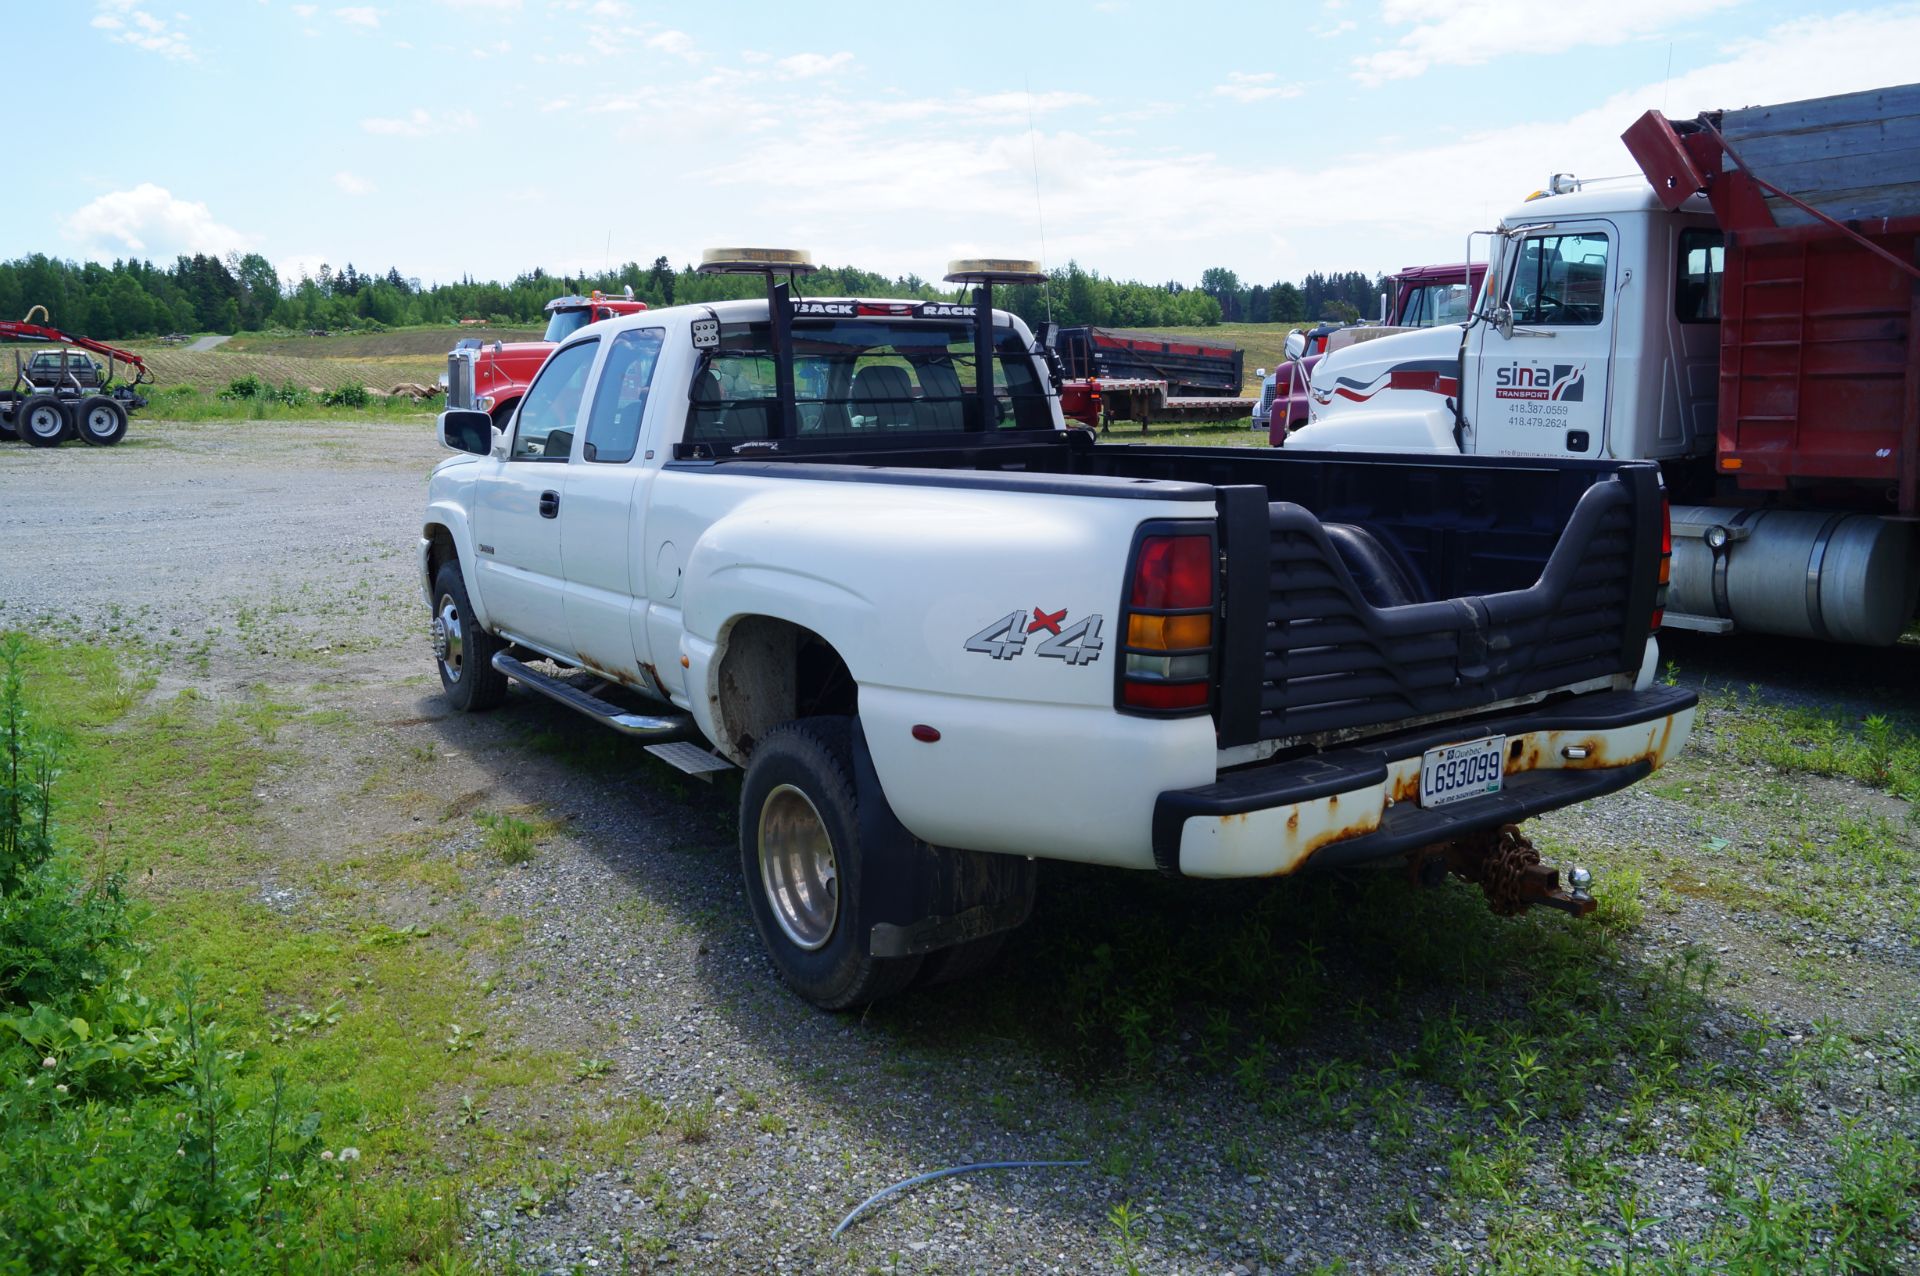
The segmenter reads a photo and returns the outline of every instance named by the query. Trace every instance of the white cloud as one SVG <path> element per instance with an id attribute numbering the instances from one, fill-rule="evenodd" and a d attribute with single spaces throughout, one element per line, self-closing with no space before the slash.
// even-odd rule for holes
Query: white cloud
<path id="1" fill-rule="evenodd" d="M 136 0 L 98 0 L 97 11 L 89 25 L 101 31 L 113 42 L 125 44 L 175 60 L 194 61 L 194 52 L 186 34 L 174 28 L 170 20 L 159 18 L 139 7 Z M 172 21 L 185 21 L 185 15 L 175 14 Z"/>
<path id="2" fill-rule="evenodd" d="M 1277 97 L 1288 98 L 1300 96 L 1304 89 L 1296 84 L 1277 84 L 1275 72 L 1254 73 L 1229 72 L 1226 83 L 1214 86 L 1213 93 L 1245 104 Z"/>
<path id="3" fill-rule="evenodd" d="M 1650 36 L 1675 23 L 1738 4 L 1741 0 L 1615 0 L 1607 6 L 1605 21 L 1587 22 L 1544 20 L 1536 0 L 1453 0 L 1437 6 L 1430 0 L 1384 0 L 1379 19 L 1387 27 L 1413 26 L 1393 48 L 1353 59 L 1353 77 L 1364 85 L 1376 86 L 1387 81 L 1418 76 L 1434 65 L 1478 65 L 1509 54 L 1549 54 L 1592 45 L 1613 45 Z"/>
<path id="4" fill-rule="evenodd" d="M 324 255 L 315 253 L 290 254 L 273 262 L 274 269 L 283 289 L 295 285 L 303 278 L 316 279 L 322 265 L 328 264 L 328 260 Z"/>
<path id="5" fill-rule="evenodd" d="M 1334 38 L 1357 29 L 1357 22 L 1348 18 L 1326 27 L 1319 27 L 1313 28 L 1313 34 L 1320 38 Z"/>
<path id="6" fill-rule="evenodd" d="M 90 257 L 105 258 L 134 255 L 160 261 L 179 254 L 205 253 L 218 256 L 249 250 L 254 238 L 215 220 L 206 204 L 179 199 L 164 188 L 149 182 L 100 196 L 63 220 L 62 234 Z"/>
<path id="7" fill-rule="evenodd" d="M 370 29 L 380 27 L 382 11 L 372 6 L 349 6 L 332 9 L 333 15 L 344 24 Z"/>
<path id="8" fill-rule="evenodd" d="M 685 59 L 691 59 L 694 55 L 694 42 L 691 36 L 679 30 L 670 29 L 651 36 L 646 42 L 647 48 Z"/>
<path id="9" fill-rule="evenodd" d="M 785 75 L 792 78 L 809 78 L 830 73 L 852 62 L 854 55 L 846 50 L 827 55 L 805 52 L 778 59 L 775 65 Z"/>
<path id="10" fill-rule="evenodd" d="M 473 112 L 462 110 L 430 112 L 422 108 L 415 108 L 403 117 L 376 117 L 364 118 L 360 121 L 362 129 L 370 134 L 411 138 L 422 138 L 443 134 L 472 131 L 479 123 Z"/>
<path id="11" fill-rule="evenodd" d="M 508 13 L 521 11 L 523 0 L 436 0 L 440 5 L 457 10 L 470 11 L 487 11 L 495 13 Z"/>
<path id="12" fill-rule="evenodd" d="M 1073 259 L 1120 277 L 1196 279 L 1205 267 L 1227 263 L 1248 280 L 1296 279 L 1313 270 L 1394 269 L 1412 262 L 1458 260 L 1471 230 L 1487 228 L 1553 171 L 1608 175 L 1635 171 L 1618 138 L 1643 109 L 1663 102 L 1658 78 L 1597 104 L 1511 113 L 1483 132 L 1445 135 L 1409 126 L 1406 136 L 1321 152 L 1281 148 L 1251 163 L 1243 153 L 1176 152 L 1090 131 L 1111 126 L 1114 114 L 1075 95 L 1035 95 L 1035 108 L 1055 107 L 1054 126 L 1029 131 L 1023 93 L 903 100 L 830 93 L 808 96 L 741 89 L 725 119 L 701 120 L 681 93 L 633 94 L 621 105 L 648 135 L 683 134 L 721 162 L 685 173 L 684 186 L 700 208 L 725 210 L 724 225 L 684 227 L 703 242 L 790 242 L 813 249 L 817 260 L 856 262 L 868 269 L 930 273 L 946 258 L 970 254 L 1037 256 L 1036 167 L 1052 263 Z M 1726 45 L 1711 65 L 1675 75 L 1667 95 L 1672 114 L 1844 92 L 1911 79 L 1912 48 L 1920 47 L 1920 5 L 1798 20 Z M 769 189 L 765 181 L 798 153 L 808 156 L 808 181 Z M 1235 189 L 1233 200 L 1194 201 L 1193 191 Z M 1282 233 L 1270 212 L 1281 205 L 1293 209 Z M 778 120 L 776 129 L 755 131 L 761 117 Z"/>
<path id="13" fill-rule="evenodd" d="M 342 170 L 335 173 L 332 180 L 336 187 L 349 195 L 360 196 L 374 192 L 377 188 L 370 179 L 346 170 Z"/>

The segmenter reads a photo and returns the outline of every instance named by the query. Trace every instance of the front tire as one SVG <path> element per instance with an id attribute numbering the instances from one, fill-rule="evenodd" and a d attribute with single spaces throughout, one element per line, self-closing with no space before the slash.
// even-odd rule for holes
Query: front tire
<path id="1" fill-rule="evenodd" d="M 492 667 L 491 660 L 502 645 L 477 623 L 457 560 L 442 564 L 434 576 L 434 611 L 430 630 L 445 698 L 453 709 L 462 712 L 479 712 L 498 707 L 506 698 L 508 679 Z"/>
<path id="2" fill-rule="evenodd" d="M 70 425 L 61 402 L 53 395 L 37 394 L 27 398 L 18 406 L 14 418 L 16 431 L 21 438 L 34 446 L 50 448 L 55 447 L 65 440 Z"/>
<path id="3" fill-rule="evenodd" d="M 743 782 L 739 825 L 742 866 L 750 909 L 766 949 L 784 981 L 798 994 L 821 1009 L 838 1010 L 865 1005 L 900 992 L 912 981 L 921 964 L 921 957 L 875 958 L 863 953 L 861 905 L 862 858 L 852 757 L 852 718 L 818 717 L 789 723 L 771 731 L 754 751 Z"/>
<path id="4" fill-rule="evenodd" d="M 111 446 L 120 442 L 128 430 L 128 414 L 123 406 L 111 398 L 103 396 L 93 396 L 81 403 L 78 416 L 80 437 L 85 443 L 95 446 Z"/>

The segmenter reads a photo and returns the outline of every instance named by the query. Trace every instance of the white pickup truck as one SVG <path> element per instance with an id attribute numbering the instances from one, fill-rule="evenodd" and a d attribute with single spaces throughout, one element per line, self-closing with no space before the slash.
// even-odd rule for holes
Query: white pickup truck
<path id="1" fill-rule="evenodd" d="M 844 1008 L 977 967 L 1030 911 L 1037 858 L 1214 878 L 1277 876 L 1308 867 L 1401 864 L 1427 882 L 1453 870 L 1481 884 L 1501 912 L 1544 902 L 1579 914 L 1592 906 L 1580 871 L 1566 889 L 1511 826 L 1527 816 L 1629 786 L 1674 756 L 1690 733 L 1696 697 L 1652 680 L 1668 544 L 1657 471 L 1648 463 L 1298 454 L 1290 450 L 1095 445 L 1087 432 L 1063 428 L 1047 350 L 1017 318 L 991 309 L 992 274 L 964 273 L 974 304 L 790 298 L 769 276 L 768 298 L 671 307 L 594 324 L 570 336 L 549 358 L 504 432 L 475 411 L 442 414 L 441 440 L 461 453 L 433 471 L 420 546 L 422 579 L 446 698 L 461 711 L 499 706 L 511 679 L 644 741 L 685 770 L 744 767 L 739 828 L 747 898 L 775 965 L 794 990 L 824 1008 Z"/>

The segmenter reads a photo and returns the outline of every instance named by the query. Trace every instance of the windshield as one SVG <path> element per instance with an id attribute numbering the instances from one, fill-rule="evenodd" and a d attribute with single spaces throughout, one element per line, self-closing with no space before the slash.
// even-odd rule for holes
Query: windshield
<path id="1" fill-rule="evenodd" d="M 1419 284 L 1410 289 L 1402 314 L 1401 326 L 1424 327 L 1464 322 L 1467 318 L 1471 299 L 1465 282 Z"/>
<path id="2" fill-rule="evenodd" d="M 801 437 L 960 432 L 978 420 L 973 332 L 971 324 L 877 319 L 794 323 L 794 394 Z M 733 441 L 772 437 L 778 391 L 768 323 L 722 325 L 720 346 L 703 361 L 692 388 L 686 441 Z M 1036 373 L 1032 357 L 1015 330 L 996 328 L 993 429 L 1052 430 L 1054 422 L 1047 390 Z"/>
<path id="3" fill-rule="evenodd" d="M 590 312 L 586 309 L 574 309 L 553 311 L 542 339 L 550 343 L 560 343 L 590 322 Z"/>

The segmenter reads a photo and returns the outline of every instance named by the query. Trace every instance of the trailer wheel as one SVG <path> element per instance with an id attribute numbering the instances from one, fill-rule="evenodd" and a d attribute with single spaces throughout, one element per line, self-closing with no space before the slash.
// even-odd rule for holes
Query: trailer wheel
<path id="1" fill-rule="evenodd" d="M 51 395 L 37 394 L 24 399 L 16 411 L 15 418 L 16 432 L 27 442 L 38 447 L 55 447 L 65 440 L 69 427 L 66 411 L 58 399 Z"/>
<path id="2" fill-rule="evenodd" d="M 453 709 L 462 712 L 480 712 L 498 707 L 506 697 L 508 679 L 492 667 L 491 660 L 501 644 L 477 623 L 457 560 L 443 563 L 434 577 L 435 606 L 430 628 L 433 646 L 446 700 Z"/>
<path id="3" fill-rule="evenodd" d="M 742 864 L 750 910 L 766 949 L 783 980 L 802 997 L 824 1010 L 839 1010 L 865 1005 L 899 992 L 911 982 L 921 965 L 921 957 L 875 958 L 863 952 L 861 906 L 862 858 L 852 760 L 852 719 L 844 717 L 816 717 L 788 723 L 770 731 L 754 751 L 743 782 L 739 826 Z"/>
<path id="4" fill-rule="evenodd" d="M 120 442 L 128 430 L 128 414 L 121 404 L 106 396 L 94 396 L 83 401 L 78 412 L 80 437 L 87 444 L 97 446 L 110 446 Z"/>

